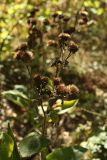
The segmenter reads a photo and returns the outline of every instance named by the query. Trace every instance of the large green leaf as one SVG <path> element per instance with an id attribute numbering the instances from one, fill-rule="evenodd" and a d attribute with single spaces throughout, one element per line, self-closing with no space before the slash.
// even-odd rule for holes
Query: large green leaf
<path id="1" fill-rule="evenodd" d="M 3 133 L 3 136 L 0 142 L 0 160 L 11 160 L 11 157 L 13 152 L 14 146 L 14 142 L 12 138 L 11 139 L 11 135 L 10 137 L 7 133 Z"/>
<path id="2" fill-rule="evenodd" d="M 47 155 L 46 160 L 81 160 L 81 159 L 83 155 L 86 150 L 87 149 L 85 149 L 81 147 L 63 147 L 65 148 L 61 148 L 57 149 L 51 153 Z"/>
<path id="3" fill-rule="evenodd" d="M 2 92 L 2 96 L 3 94 L 7 99 L 11 101 L 17 105 L 21 107 L 25 107 L 28 106 L 29 102 L 29 98 L 26 96 L 28 95 L 26 95 L 22 92 L 18 90 L 14 89 L 15 90 L 11 90 Z"/>
<path id="4" fill-rule="evenodd" d="M 21 159 L 19 154 L 17 145 L 16 140 L 12 131 L 12 128 L 11 130 L 9 123 L 8 125 L 8 135 L 11 136 L 14 142 L 14 147 L 11 159 L 14 160 L 20 160 Z"/>
<path id="5" fill-rule="evenodd" d="M 49 140 L 44 137 L 33 132 L 28 135 L 20 142 L 19 146 L 19 150 L 21 157 L 25 158 L 26 157 L 31 157 L 31 156 L 36 154 L 38 153 L 44 148 L 48 145 L 49 141 Z"/>

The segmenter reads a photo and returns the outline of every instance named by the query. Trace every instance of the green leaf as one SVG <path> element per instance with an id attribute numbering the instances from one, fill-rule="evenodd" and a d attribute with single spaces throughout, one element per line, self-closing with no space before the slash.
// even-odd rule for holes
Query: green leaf
<path id="1" fill-rule="evenodd" d="M 59 102 L 57 103 L 53 106 L 54 110 L 58 110 L 58 114 L 63 114 L 67 112 L 71 112 L 74 111 L 76 104 L 77 106 L 78 100 L 79 99 L 74 99 L 76 100 L 64 101 L 62 105 L 61 103 L 63 102 Z"/>
<path id="2" fill-rule="evenodd" d="M 49 77 L 48 80 L 48 85 L 47 86 L 49 90 L 53 91 L 54 90 L 54 86 L 53 82 Z"/>
<path id="3" fill-rule="evenodd" d="M 80 146 L 76 146 L 72 148 L 74 149 L 73 150 L 75 154 L 76 160 L 80 160 L 82 158 L 84 154 L 87 150 L 87 149 Z"/>
<path id="4" fill-rule="evenodd" d="M 11 136 L 14 142 L 14 147 L 12 155 L 12 158 L 10 159 L 15 160 L 20 160 L 20 156 L 18 150 L 16 140 L 12 131 L 12 128 L 11 130 L 9 123 L 8 126 L 8 135 Z"/>
<path id="5" fill-rule="evenodd" d="M 1 140 L 0 149 L 0 160 L 11 160 L 11 157 L 13 152 L 14 146 L 14 142 L 12 138 L 11 139 L 11 135 L 10 137 L 7 133 L 3 133 L 3 136 Z"/>
<path id="6" fill-rule="evenodd" d="M 78 147 L 74 148 L 76 147 L 63 147 L 65 148 L 61 148 L 57 149 L 51 153 L 47 155 L 46 160 L 81 160 L 81 159 L 83 155 L 85 151 L 86 153 L 86 149 L 85 149 L 81 147 L 80 148 Z"/>
<path id="7" fill-rule="evenodd" d="M 99 15 L 102 15 L 104 13 L 104 9 L 103 8 L 99 8 L 97 11 L 98 16 Z"/>
<path id="8" fill-rule="evenodd" d="M 47 146 L 49 142 L 49 140 L 44 137 L 33 132 L 31 133 L 24 138 L 20 143 L 19 146 L 19 151 L 22 158 L 31 157 L 31 156 L 36 154 L 40 152 L 43 148 Z"/>
<path id="9" fill-rule="evenodd" d="M 14 89 L 26 94 L 27 92 L 27 88 L 23 85 L 16 85 L 15 84 Z"/>
<path id="10" fill-rule="evenodd" d="M 15 90 L 11 90 L 2 92 L 2 96 L 3 95 L 9 100 L 17 105 L 21 107 L 25 107 L 28 106 L 29 102 L 29 98 L 27 97 L 28 96 L 23 93 L 23 92 L 13 89 Z"/>

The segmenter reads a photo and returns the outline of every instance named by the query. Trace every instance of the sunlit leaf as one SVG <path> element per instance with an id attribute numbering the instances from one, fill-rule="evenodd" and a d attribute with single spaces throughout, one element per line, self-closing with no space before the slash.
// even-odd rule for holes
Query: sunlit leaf
<path id="1" fill-rule="evenodd" d="M 14 146 L 14 142 L 12 138 L 11 139 L 11 135 L 10 137 L 7 133 L 4 133 L 2 139 L 1 138 L 0 149 L 0 160 L 9 160 L 9 158 L 11 158 L 13 152 Z"/>
<path id="2" fill-rule="evenodd" d="M 57 102 L 54 106 L 53 105 L 54 110 L 58 110 L 58 114 L 63 114 L 67 112 L 72 112 L 77 104 L 78 103 L 78 99 L 74 99 L 76 100 L 63 101 L 63 102 L 62 104 L 62 100 Z"/>
<path id="3" fill-rule="evenodd" d="M 13 133 L 12 128 L 11 130 L 9 123 L 8 125 L 8 135 L 11 136 L 14 142 L 14 147 L 12 155 L 12 158 L 10 159 L 15 160 L 20 160 L 20 155 L 19 154 L 17 145 L 16 140 Z"/>

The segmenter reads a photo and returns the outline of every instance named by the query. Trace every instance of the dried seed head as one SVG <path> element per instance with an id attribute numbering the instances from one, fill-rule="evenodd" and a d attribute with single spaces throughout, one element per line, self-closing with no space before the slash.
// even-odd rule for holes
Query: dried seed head
<path id="1" fill-rule="evenodd" d="M 70 53 L 74 53 L 78 51 L 78 46 L 75 42 L 71 41 L 69 45 L 68 49 Z"/>
<path id="2" fill-rule="evenodd" d="M 65 21 L 63 22 L 68 22 L 70 19 L 70 17 L 66 16 L 64 16 L 63 20 Z"/>
<path id="3" fill-rule="evenodd" d="M 54 13 L 53 12 L 52 17 L 55 18 L 59 15 L 56 11 L 56 13 Z"/>
<path id="4" fill-rule="evenodd" d="M 22 43 L 20 46 L 20 50 L 26 50 L 27 48 L 27 43 Z"/>
<path id="5" fill-rule="evenodd" d="M 87 17 L 83 17 L 83 20 L 85 24 L 88 22 L 88 18 Z"/>
<path id="6" fill-rule="evenodd" d="M 76 94 L 79 93 L 79 89 L 76 85 L 72 84 L 70 87 L 71 92 L 72 94 Z"/>
<path id="7" fill-rule="evenodd" d="M 34 57 L 33 53 L 31 51 L 27 51 L 27 53 L 26 53 L 28 56 L 31 61 Z"/>
<path id="8" fill-rule="evenodd" d="M 53 80 L 55 86 L 59 85 L 61 80 L 60 79 L 59 77 L 54 77 Z"/>
<path id="9" fill-rule="evenodd" d="M 65 88 L 65 93 L 68 94 L 75 94 L 79 93 L 79 90 L 77 86 L 73 85 L 67 85 Z"/>
<path id="10" fill-rule="evenodd" d="M 30 13 L 30 17 L 34 17 L 35 13 L 39 11 L 39 9 L 36 5 L 31 11 Z"/>
<path id="11" fill-rule="evenodd" d="M 35 76 L 34 74 L 33 80 L 34 78 L 35 85 L 39 88 L 41 84 L 41 76 L 36 74 Z"/>
<path id="12" fill-rule="evenodd" d="M 72 84 L 73 85 L 69 85 L 65 86 L 65 84 L 59 84 L 56 89 L 58 95 L 59 94 L 71 95 L 75 95 L 79 93 L 79 91 L 78 87 Z"/>
<path id="13" fill-rule="evenodd" d="M 49 25 L 50 23 L 48 19 L 44 19 L 43 23 L 45 24 L 43 25 Z"/>
<path id="14" fill-rule="evenodd" d="M 53 24 L 50 24 L 51 28 L 53 28 L 57 26 L 55 23 L 51 23 Z"/>
<path id="15" fill-rule="evenodd" d="M 27 22 L 29 26 L 30 25 L 36 25 L 37 22 L 35 18 L 28 18 Z"/>
<path id="16" fill-rule="evenodd" d="M 23 51 L 18 50 L 15 54 L 14 57 L 15 59 L 20 60 L 22 59 Z"/>
<path id="17" fill-rule="evenodd" d="M 39 75 L 34 75 L 33 79 L 34 79 L 35 84 L 39 89 L 40 85 L 43 89 L 48 83 L 48 77 L 44 77 L 43 75 L 43 77 Z"/>
<path id="18" fill-rule="evenodd" d="M 88 21 L 88 18 L 87 17 L 83 17 L 81 20 L 80 18 L 78 23 L 81 25 L 86 25 Z"/>
<path id="19" fill-rule="evenodd" d="M 15 51 L 19 51 L 19 50 L 23 51 L 27 50 L 27 44 L 28 43 L 24 42 L 18 46 L 15 50 Z"/>
<path id="20" fill-rule="evenodd" d="M 41 83 L 44 88 L 48 83 L 48 77 L 42 77 L 41 79 Z"/>
<path id="21" fill-rule="evenodd" d="M 35 15 L 35 10 L 34 9 L 30 12 L 30 16 L 28 17 L 34 17 Z"/>
<path id="22" fill-rule="evenodd" d="M 68 94 L 72 93 L 71 92 L 71 85 L 67 85 L 65 88 L 65 92 Z"/>
<path id="23" fill-rule="evenodd" d="M 38 12 L 39 11 L 39 7 L 37 6 L 34 7 L 35 12 Z"/>
<path id="24" fill-rule="evenodd" d="M 88 12 L 84 10 L 80 12 L 80 15 L 83 16 L 88 16 Z"/>
<path id="25" fill-rule="evenodd" d="M 68 40 L 70 40 L 70 38 L 71 38 L 69 34 L 65 33 L 60 33 L 58 37 L 60 42 L 64 42 Z"/>
<path id="26" fill-rule="evenodd" d="M 18 60 L 22 60 L 24 62 L 30 62 L 33 58 L 33 53 L 29 51 L 26 51 L 20 50 L 16 52 L 14 58 Z"/>
<path id="27" fill-rule="evenodd" d="M 32 18 L 28 18 L 27 20 L 27 24 L 30 25 L 30 19 Z"/>
<path id="28" fill-rule="evenodd" d="M 55 47 L 55 49 L 58 45 L 56 41 L 54 40 L 49 40 L 48 42 L 48 46 L 53 47 Z"/>
<path id="29" fill-rule="evenodd" d="M 78 23 L 81 25 L 84 25 L 85 24 L 83 19 L 79 19 Z"/>
<path id="30" fill-rule="evenodd" d="M 64 17 L 64 15 L 62 14 L 58 14 L 58 18 L 61 19 L 65 18 Z"/>
<path id="31" fill-rule="evenodd" d="M 63 84 L 59 84 L 56 89 L 56 90 L 58 94 L 62 94 L 66 93 L 66 86 Z"/>
<path id="32" fill-rule="evenodd" d="M 35 32 L 37 35 L 37 36 L 41 38 L 43 34 L 41 30 L 36 28 L 35 31 Z"/>

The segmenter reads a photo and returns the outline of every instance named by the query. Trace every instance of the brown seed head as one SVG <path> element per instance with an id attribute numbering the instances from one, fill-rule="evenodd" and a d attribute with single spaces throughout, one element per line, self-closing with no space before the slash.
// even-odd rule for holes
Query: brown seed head
<path id="1" fill-rule="evenodd" d="M 49 25 L 50 23 L 48 19 L 44 19 L 43 23 L 45 24 L 43 25 Z"/>
<path id="2" fill-rule="evenodd" d="M 61 80 L 60 79 L 59 77 L 54 77 L 53 80 L 55 86 L 59 85 Z"/>
<path id="3" fill-rule="evenodd" d="M 69 91 L 73 94 L 75 94 L 79 93 L 79 89 L 76 85 L 72 84 L 71 86 L 70 84 L 70 90 L 72 91 Z"/>
<path id="4" fill-rule="evenodd" d="M 64 16 L 63 20 L 65 21 L 63 22 L 68 22 L 70 19 L 70 17 L 66 16 Z"/>
<path id="5" fill-rule="evenodd" d="M 28 43 L 24 42 L 18 46 L 15 50 L 15 51 L 19 51 L 19 50 L 23 51 L 27 50 L 27 44 Z"/>
<path id="6" fill-rule="evenodd" d="M 20 50 L 16 52 L 14 58 L 18 60 L 22 60 L 24 62 L 30 62 L 33 58 L 33 53 L 29 51 L 22 51 Z"/>
<path id="7" fill-rule="evenodd" d="M 79 19 L 78 23 L 81 25 L 87 24 L 86 23 L 85 24 L 83 19 Z"/>
<path id="8" fill-rule="evenodd" d="M 34 7 L 36 13 L 37 12 L 39 11 L 39 7 L 37 6 Z"/>
<path id="9" fill-rule="evenodd" d="M 66 93 L 66 86 L 63 84 L 59 84 L 56 89 L 56 90 L 58 94 L 62 94 Z"/>
<path id="10" fill-rule="evenodd" d="M 41 76 L 36 74 L 35 76 L 34 74 L 33 80 L 34 78 L 35 85 L 38 87 L 40 87 L 41 83 Z"/>
<path id="11" fill-rule="evenodd" d="M 88 16 L 88 12 L 84 10 L 80 12 L 81 17 L 82 16 L 86 16 L 84 17 Z"/>
<path id="12" fill-rule="evenodd" d="M 64 15 L 62 14 L 58 14 L 58 18 L 61 19 L 65 18 L 64 17 Z"/>
<path id="13" fill-rule="evenodd" d="M 83 20 L 85 24 L 88 22 L 88 18 L 87 17 L 83 17 Z"/>
<path id="14" fill-rule="evenodd" d="M 57 47 L 58 45 L 56 41 L 54 40 L 49 40 L 48 42 L 48 46 L 53 47 Z"/>
<path id="15" fill-rule="evenodd" d="M 69 34 L 65 33 L 60 33 L 58 37 L 60 42 L 64 42 L 70 40 L 70 38 L 71 38 Z"/>
<path id="16" fill-rule="evenodd" d="M 71 92 L 71 85 L 67 85 L 65 88 L 65 92 L 68 94 L 72 93 Z"/>
<path id="17" fill-rule="evenodd" d="M 36 25 L 37 22 L 35 18 L 28 18 L 27 22 L 29 26 L 30 25 Z"/>
<path id="18" fill-rule="evenodd" d="M 71 41 L 69 46 L 68 49 L 70 53 L 74 53 L 78 51 L 78 46 L 75 42 Z"/>
<path id="19" fill-rule="evenodd" d="M 78 20 L 80 21 L 78 23 L 81 25 L 86 25 L 88 21 L 88 18 L 86 17 L 84 17 Z"/>
<path id="20" fill-rule="evenodd" d="M 65 87 L 65 93 L 68 94 L 75 94 L 79 93 L 79 90 L 77 86 L 73 85 L 68 85 L 66 86 Z"/>
<path id="21" fill-rule="evenodd" d="M 54 18 L 56 18 L 58 15 L 57 11 L 56 13 L 53 13 L 52 16 Z"/>
<path id="22" fill-rule="evenodd" d="M 44 86 L 45 87 L 48 83 L 48 77 L 43 77 L 42 76 L 41 81 L 42 86 Z"/>
<path id="23" fill-rule="evenodd" d="M 30 17 L 34 17 L 36 12 L 40 11 L 39 10 L 39 7 L 35 6 L 31 11 L 30 13 Z"/>
<path id="24" fill-rule="evenodd" d="M 24 52 L 19 50 L 15 53 L 14 57 L 15 59 L 20 60 L 21 60 L 24 53 L 22 53 Z"/>

